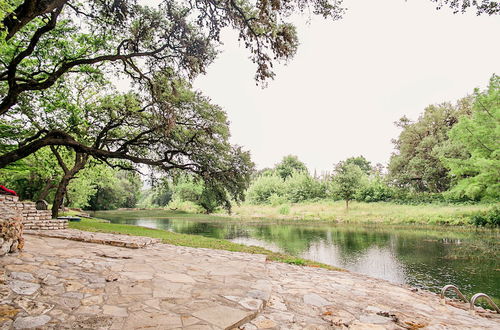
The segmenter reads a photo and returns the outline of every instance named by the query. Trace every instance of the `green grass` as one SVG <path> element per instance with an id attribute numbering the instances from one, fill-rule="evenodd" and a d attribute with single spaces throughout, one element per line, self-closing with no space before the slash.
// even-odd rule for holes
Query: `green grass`
<path id="1" fill-rule="evenodd" d="M 261 205 L 252 205 L 246 204 L 239 206 L 235 206 L 231 215 L 220 212 L 220 216 L 240 219 L 267 220 L 279 220 L 326 221 L 339 223 L 388 224 L 420 224 L 443 225 L 470 225 L 470 217 L 477 212 L 485 211 L 491 208 L 494 204 L 458 205 L 425 204 L 421 205 L 405 205 L 382 202 L 373 203 L 351 202 L 347 212 L 343 201 L 321 201 L 291 204 L 287 212 L 281 212 L 281 206 Z"/>
<path id="2" fill-rule="evenodd" d="M 167 244 L 192 247 L 197 248 L 205 248 L 255 254 L 262 254 L 266 256 L 268 260 L 298 265 L 323 268 L 331 270 L 342 271 L 342 269 L 328 265 L 304 259 L 281 253 L 276 253 L 260 247 L 252 246 L 248 246 L 231 242 L 227 240 L 211 238 L 201 236 L 176 233 L 162 230 L 122 224 L 114 224 L 105 222 L 105 220 L 95 219 L 83 219 L 79 222 L 70 222 L 69 227 L 75 229 L 93 232 L 100 232 L 142 236 L 161 239 L 163 243 Z"/>

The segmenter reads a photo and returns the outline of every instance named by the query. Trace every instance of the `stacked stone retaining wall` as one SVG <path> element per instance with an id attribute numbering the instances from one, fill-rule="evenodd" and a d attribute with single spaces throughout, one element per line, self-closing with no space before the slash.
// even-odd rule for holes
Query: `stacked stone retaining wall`
<path id="1" fill-rule="evenodd" d="M 18 197 L 9 195 L 0 195 L 0 257 L 10 252 L 12 253 L 17 251 L 23 247 L 24 241 L 22 234 L 23 230 L 22 204 L 18 202 Z"/>
<path id="2" fill-rule="evenodd" d="M 15 252 L 22 248 L 24 244 L 24 240 L 22 236 L 23 229 L 32 230 L 48 230 L 65 229 L 69 226 L 67 220 L 52 219 L 51 211 L 47 210 L 37 210 L 35 204 L 31 202 L 19 202 L 18 196 L 6 195 L 0 195 L 0 257 L 10 252 Z"/>
<path id="3" fill-rule="evenodd" d="M 48 230 L 65 229 L 69 226 L 67 220 L 56 219 L 52 219 L 51 210 L 37 210 L 35 204 L 31 202 L 22 202 L 22 215 L 23 219 L 24 229 L 29 230 Z"/>

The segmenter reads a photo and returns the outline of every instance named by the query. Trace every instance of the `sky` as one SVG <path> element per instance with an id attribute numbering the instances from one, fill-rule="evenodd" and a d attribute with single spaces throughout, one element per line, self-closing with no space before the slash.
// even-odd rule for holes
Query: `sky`
<path id="1" fill-rule="evenodd" d="M 427 105 L 456 100 L 471 93 L 476 87 L 485 88 L 492 73 L 500 74 L 500 17 L 476 16 L 473 10 L 466 14 L 452 14 L 451 10 L 436 10 L 433 2 L 421 0 L 345 0 L 344 5 L 349 9 L 342 20 L 330 21 L 315 17 L 301 16 L 293 17 L 301 44 L 293 60 L 275 67 L 277 75 L 264 89 L 254 82 L 255 65 L 248 59 L 249 53 L 238 41 L 234 31 L 224 30 L 222 38 L 221 54 L 209 68 L 207 74 L 196 79 L 194 85 L 228 113 L 232 135 L 231 141 L 250 151 L 258 169 L 272 167 L 288 154 L 297 155 L 313 172 L 331 171 L 335 163 L 352 156 L 363 155 L 373 163 L 387 164 L 393 149 L 391 139 L 397 138 L 400 131 L 393 123 L 404 115 L 416 120 Z"/>

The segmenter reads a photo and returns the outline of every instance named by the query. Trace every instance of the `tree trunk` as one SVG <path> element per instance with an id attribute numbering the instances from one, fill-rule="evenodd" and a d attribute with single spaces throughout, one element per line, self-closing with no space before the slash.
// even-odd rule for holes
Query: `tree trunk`
<path id="1" fill-rule="evenodd" d="M 346 209 L 348 212 L 349 206 L 349 200 L 345 200 L 346 204 Z"/>
<path id="2" fill-rule="evenodd" d="M 73 176 L 69 174 L 65 174 L 59 183 L 54 199 L 52 206 L 52 218 L 57 218 L 58 216 L 59 210 L 64 200 L 66 189 L 70 181 L 73 177 Z"/>
<path id="3" fill-rule="evenodd" d="M 76 152 L 74 164 L 72 168 L 68 169 L 64 161 L 59 153 L 56 148 L 51 146 L 51 149 L 57 159 L 59 164 L 63 170 L 64 174 L 58 186 L 54 199 L 52 206 L 52 218 L 57 218 L 60 208 L 63 204 L 64 198 L 66 194 L 68 186 L 70 182 L 80 170 L 84 168 L 87 162 L 89 155 Z"/>

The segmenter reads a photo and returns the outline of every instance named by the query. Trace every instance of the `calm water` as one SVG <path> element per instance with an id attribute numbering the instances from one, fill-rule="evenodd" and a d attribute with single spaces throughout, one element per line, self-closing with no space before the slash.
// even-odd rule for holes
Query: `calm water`
<path id="1" fill-rule="evenodd" d="M 147 211 L 133 212 L 102 211 L 94 215 L 109 220 L 114 223 L 124 223 L 188 234 L 227 239 L 242 244 L 261 246 L 273 251 L 282 252 L 346 269 L 394 282 L 437 291 L 446 284 L 455 284 L 469 297 L 474 293 L 483 292 L 493 297 L 498 302 L 500 298 L 500 235 L 498 231 L 485 232 L 440 230 L 433 228 L 411 227 L 395 228 L 384 226 L 364 226 L 286 224 L 238 223 L 231 221 L 218 221 L 162 218 Z"/>

